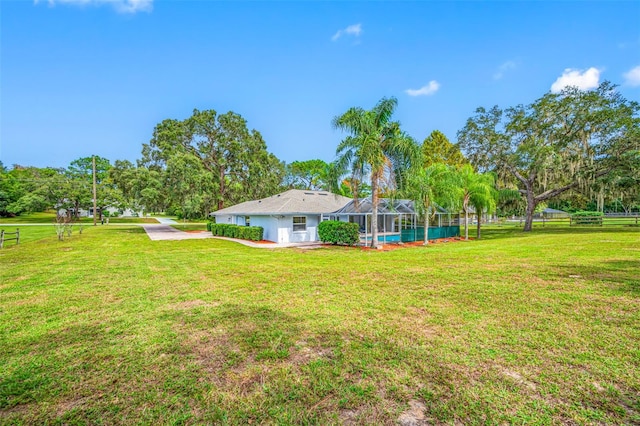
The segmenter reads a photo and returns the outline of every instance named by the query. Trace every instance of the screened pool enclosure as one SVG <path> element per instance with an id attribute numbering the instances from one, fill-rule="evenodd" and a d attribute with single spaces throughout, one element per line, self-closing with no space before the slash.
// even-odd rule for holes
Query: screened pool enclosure
<path id="1" fill-rule="evenodd" d="M 413 201 L 401 199 L 387 199 L 383 198 L 379 200 L 378 213 L 378 240 L 384 243 L 424 241 L 424 228 L 422 218 L 416 214 Z M 364 199 L 354 200 L 336 212 L 322 215 L 321 220 L 335 220 L 356 223 L 360 226 L 360 240 L 363 245 L 371 241 L 372 202 L 370 197 Z M 431 218 L 428 233 L 428 240 L 460 236 L 460 214 L 452 213 L 438 207 Z"/>

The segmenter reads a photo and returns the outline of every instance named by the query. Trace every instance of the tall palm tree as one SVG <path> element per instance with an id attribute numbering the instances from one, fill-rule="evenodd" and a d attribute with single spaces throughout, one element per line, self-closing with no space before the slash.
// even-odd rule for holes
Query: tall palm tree
<path id="1" fill-rule="evenodd" d="M 465 240 L 468 240 L 468 214 L 470 205 L 474 207 L 478 219 L 477 238 L 480 238 L 480 224 L 482 212 L 486 210 L 489 214 L 496 209 L 496 196 L 494 188 L 494 177 L 488 173 L 481 174 L 476 172 L 471 165 L 464 165 L 458 172 L 458 179 L 459 181 L 458 192 L 465 218 Z"/>
<path id="2" fill-rule="evenodd" d="M 371 111 L 358 107 L 352 107 L 343 114 L 334 118 L 332 124 L 336 128 L 350 133 L 338 146 L 336 151 L 338 167 L 345 167 L 350 166 L 353 176 L 358 179 L 369 174 L 371 182 L 372 212 L 372 235 L 371 248 L 378 248 L 378 212 L 380 184 L 388 172 L 388 166 L 406 163 L 408 159 L 413 160 L 416 156 L 418 151 L 416 142 L 401 131 L 399 123 L 391 119 L 397 104 L 397 98 L 382 98 Z"/>
<path id="3" fill-rule="evenodd" d="M 437 206 L 440 206 L 449 209 L 454 207 L 457 201 L 456 190 L 458 181 L 453 168 L 443 163 L 434 163 L 426 167 L 419 166 L 412 169 L 407 178 L 407 187 L 403 193 L 414 201 L 416 213 L 424 219 L 424 245 L 428 245 L 428 233 L 430 216 L 434 214 Z"/>

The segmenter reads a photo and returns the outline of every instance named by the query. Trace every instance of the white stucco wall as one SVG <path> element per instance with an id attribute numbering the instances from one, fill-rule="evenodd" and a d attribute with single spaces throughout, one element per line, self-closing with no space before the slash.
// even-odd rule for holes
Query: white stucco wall
<path id="1" fill-rule="evenodd" d="M 250 216 L 250 226 L 259 226 L 263 228 L 263 239 L 270 241 L 278 242 L 278 219 L 272 216 Z"/>
<path id="2" fill-rule="evenodd" d="M 235 223 L 232 215 L 217 215 L 216 217 L 215 215 L 216 223 L 222 224 L 226 224 Z"/>
<path id="3" fill-rule="evenodd" d="M 318 241 L 317 228 L 320 217 L 319 215 L 300 215 L 306 217 L 306 231 L 293 231 L 293 215 L 287 216 L 278 219 L 278 242 L 284 243 L 289 242 L 301 242 Z"/>
<path id="4" fill-rule="evenodd" d="M 263 228 L 263 239 L 270 241 L 281 243 L 318 241 L 317 227 L 320 219 L 320 215 L 299 215 L 306 217 L 306 231 L 293 231 L 293 215 L 287 215 L 283 217 L 279 216 L 250 216 L 250 226 L 259 226 Z M 245 215 L 220 215 L 216 217 L 216 223 L 230 223 L 245 226 Z"/>

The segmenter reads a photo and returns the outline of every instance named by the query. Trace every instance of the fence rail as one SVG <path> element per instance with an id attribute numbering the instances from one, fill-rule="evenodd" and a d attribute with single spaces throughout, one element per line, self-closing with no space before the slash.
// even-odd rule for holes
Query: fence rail
<path id="1" fill-rule="evenodd" d="M 1 250 L 4 246 L 5 241 L 8 241 L 15 240 L 17 246 L 19 243 L 20 236 L 20 232 L 19 228 L 16 228 L 16 232 L 7 232 L 4 230 L 0 230 L 0 248 Z M 6 235 L 15 235 L 15 237 L 7 238 Z"/>
<path id="2" fill-rule="evenodd" d="M 640 224 L 640 215 L 636 215 L 612 216 L 607 215 L 599 217 L 583 217 L 549 218 L 533 218 L 533 225 L 543 225 L 562 224 L 570 226 L 625 226 L 634 225 L 636 226 Z M 522 226 L 526 222 L 524 217 L 509 218 L 511 219 L 484 222 L 482 223 L 497 224 L 514 224 L 517 226 Z"/>

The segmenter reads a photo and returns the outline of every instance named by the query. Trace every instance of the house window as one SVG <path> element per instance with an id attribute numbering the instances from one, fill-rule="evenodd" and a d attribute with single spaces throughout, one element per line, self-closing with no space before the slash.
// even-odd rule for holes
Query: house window
<path id="1" fill-rule="evenodd" d="M 245 216 L 245 226 L 249 227 L 250 225 L 251 227 L 250 222 L 250 218 L 249 216 Z"/>
<path id="2" fill-rule="evenodd" d="M 305 232 L 306 230 L 306 217 L 304 216 L 294 216 L 293 219 L 293 231 L 296 232 Z"/>

